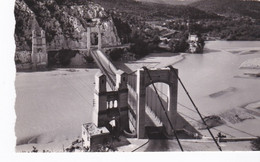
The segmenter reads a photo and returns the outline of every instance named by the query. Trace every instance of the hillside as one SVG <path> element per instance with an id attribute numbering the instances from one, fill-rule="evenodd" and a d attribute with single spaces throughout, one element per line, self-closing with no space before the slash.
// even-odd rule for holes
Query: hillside
<path id="1" fill-rule="evenodd" d="M 190 6 L 178 5 L 170 5 L 162 3 L 138 2 L 131 0 L 127 0 L 123 1 L 119 0 L 91 0 L 94 2 L 101 4 L 104 8 L 108 10 L 113 10 L 111 9 L 121 12 L 126 13 L 130 15 L 135 16 L 142 18 L 146 20 L 165 19 L 181 18 L 200 19 L 214 19 L 219 17 L 216 14 L 212 13 L 206 13 L 206 12 Z"/>
<path id="2" fill-rule="evenodd" d="M 190 5 L 190 6 L 195 7 L 201 10 L 205 11 L 219 14 L 227 16 L 236 16 L 234 17 L 241 16 L 247 16 L 256 19 L 260 19 L 260 2 L 258 1 L 249 0 L 245 1 L 239 0 L 200 0 L 202 1 L 195 2 L 191 4 Z"/>
<path id="3" fill-rule="evenodd" d="M 190 6 L 174 6 L 162 4 L 138 2 L 130 0 L 93 0 L 89 1 L 83 0 L 74 0 L 76 1 L 67 0 L 16 0 L 15 7 L 15 16 L 16 20 L 15 37 L 17 48 L 17 50 L 30 50 L 31 46 L 31 34 L 33 21 L 36 20 L 40 27 L 46 31 L 46 38 L 48 46 L 53 49 L 68 49 L 85 48 L 86 43 L 85 34 L 87 25 L 92 18 L 101 18 L 103 22 L 102 25 L 105 33 L 104 35 L 103 44 L 114 45 L 120 44 L 120 41 L 117 35 L 117 29 L 112 20 L 123 15 L 127 24 L 136 25 L 136 21 L 159 20 L 178 18 L 187 19 L 215 19 L 219 17 L 215 14 L 210 14 Z M 121 38 L 122 32 L 119 30 Z"/>
<path id="4" fill-rule="evenodd" d="M 33 21 L 36 21 L 39 25 L 46 33 L 46 38 L 47 44 L 50 48 L 55 49 L 66 49 L 85 48 L 86 44 L 86 29 L 89 22 L 92 18 L 100 18 L 102 21 L 101 25 L 103 31 L 101 31 L 105 33 L 102 39 L 102 43 L 105 45 L 117 45 L 121 43 L 117 35 L 116 30 L 111 17 L 109 17 L 103 7 L 97 4 L 90 2 L 85 3 L 85 5 L 75 4 L 68 5 L 64 5 L 58 0 L 17 0 L 15 4 L 15 18 L 16 20 L 15 37 L 17 48 L 19 50 L 30 50 L 31 46 L 31 34 Z"/>
<path id="5" fill-rule="evenodd" d="M 178 5 L 187 5 L 197 1 L 200 1 L 198 0 L 137 0 L 135 1 L 144 2 L 149 2 L 163 4 Z"/>

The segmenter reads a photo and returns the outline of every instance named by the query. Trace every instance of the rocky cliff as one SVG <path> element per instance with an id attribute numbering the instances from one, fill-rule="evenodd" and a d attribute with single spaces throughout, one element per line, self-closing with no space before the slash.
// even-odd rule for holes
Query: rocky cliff
<path id="1" fill-rule="evenodd" d="M 103 7 L 97 4 L 90 2 L 86 4 L 82 5 L 78 5 L 74 3 L 73 5 L 68 5 L 60 4 L 58 0 L 16 0 L 15 5 L 15 16 L 16 20 L 15 37 L 16 45 L 18 50 L 31 50 L 31 37 L 32 25 L 35 18 L 41 28 L 46 31 L 47 49 L 79 49 L 86 48 L 86 40 L 87 42 L 86 34 L 88 23 L 92 21 L 92 19 L 98 18 L 101 19 L 102 43 L 105 46 L 114 46 L 120 44 L 120 40 L 117 34 L 116 26 L 115 27 L 111 17 L 107 14 Z"/>

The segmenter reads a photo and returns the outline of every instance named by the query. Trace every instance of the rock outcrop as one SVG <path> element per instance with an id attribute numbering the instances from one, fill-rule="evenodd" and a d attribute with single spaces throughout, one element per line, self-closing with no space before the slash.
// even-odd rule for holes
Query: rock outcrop
<path id="1" fill-rule="evenodd" d="M 57 0 L 16 0 L 15 9 L 16 26 L 15 35 L 15 39 L 17 47 L 17 50 L 31 50 L 31 33 L 32 29 L 31 25 L 34 18 L 36 19 L 40 26 L 46 33 L 47 49 L 55 50 L 64 49 L 81 49 L 86 48 L 86 43 L 87 39 L 86 34 L 88 23 L 97 18 L 101 19 L 102 44 L 105 46 L 115 46 L 120 44 L 120 40 L 117 34 L 117 31 L 114 25 L 112 18 L 108 16 L 106 12 L 103 7 L 97 4 L 90 2 L 86 5 L 63 5 L 59 4 Z"/>

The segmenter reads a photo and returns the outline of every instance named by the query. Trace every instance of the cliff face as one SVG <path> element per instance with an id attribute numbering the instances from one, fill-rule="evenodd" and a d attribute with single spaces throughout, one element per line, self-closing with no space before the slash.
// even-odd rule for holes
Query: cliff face
<path id="1" fill-rule="evenodd" d="M 116 29 L 112 20 L 105 11 L 104 8 L 97 4 L 89 2 L 88 5 L 61 5 L 56 2 L 56 0 L 16 0 L 15 9 L 16 26 L 15 35 L 15 39 L 17 47 L 17 50 L 31 50 L 31 38 L 32 24 L 34 17 L 40 26 L 46 33 L 47 49 L 79 49 L 86 48 L 86 43 L 87 41 L 86 34 L 88 23 L 93 19 L 97 18 L 101 19 L 101 23 L 102 41 L 103 46 L 114 46 L 120 44 L 120 40 L 117 34 Z"/>
<path id="2" fill-rule="evenodd" d="M 14 12 L 16 20 L 15 33 L 14 37 L 15 37 L 16 46 L 17 50 L 30 50 L 31 48 L 32 43 L 31 39 L 32 33 L 32 24 L 34 17 L 33 13 L 29 7 L 22 1 L 16 1 L 15 4 L 15 8 Z"/>

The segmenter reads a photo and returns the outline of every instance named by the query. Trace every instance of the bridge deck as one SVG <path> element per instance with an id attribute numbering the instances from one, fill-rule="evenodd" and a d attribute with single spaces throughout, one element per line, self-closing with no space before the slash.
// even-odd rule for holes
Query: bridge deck
<path id="1" fill-rule="evenodd" d="M 115 90 L 116 82 L 116 73 L 117 69 L 115 67 L 101 51 L 95 50 L 91 50 L 90 53 L 93 58 L 98 66 L 102 73 L 106 75 L 107 79 L 109 85 L 112 90 Z"/>

